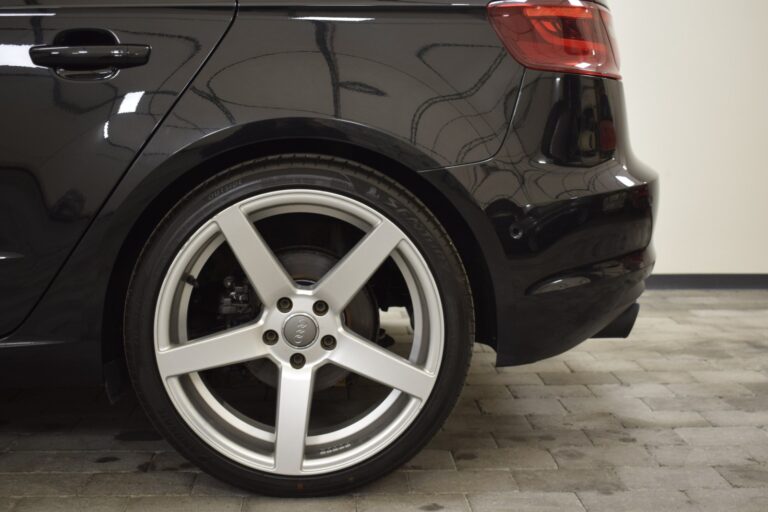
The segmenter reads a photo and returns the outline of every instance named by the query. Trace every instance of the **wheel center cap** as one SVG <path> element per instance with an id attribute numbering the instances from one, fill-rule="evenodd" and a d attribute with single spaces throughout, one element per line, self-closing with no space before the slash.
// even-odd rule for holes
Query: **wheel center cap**
<path id="1" fill-rule="evenodd" d="M 312 344 L 316 339 L 318 331 L 318 326 L 314 319 L 308 315 L 304 314 L 295 314 L 286 320 L 283 327 L 283 334 L 284 338 L 289 345 L 298 348 L 305 348 Z"/>

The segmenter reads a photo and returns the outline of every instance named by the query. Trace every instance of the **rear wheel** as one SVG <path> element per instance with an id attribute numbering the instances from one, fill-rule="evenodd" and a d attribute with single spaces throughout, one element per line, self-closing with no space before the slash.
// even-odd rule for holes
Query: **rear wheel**
<path id="1" fill-rule="evenodd" d="M 139 398 L 154 424 L 182 454 L 216 477 L 264 494 L 295 496 L 338 493 L 380 477 L 411 458 L 442 424 L 460 393 L 469 361 L 473 332 L 472 306 L 466 277 L 453 245 L 429 211 L 405 189 L 371 169 L 339 159 L 292 154 L 249 162 L 227 171 L 198 187 L 173 208 L 150 238 L 133 273 L 126 306 L 125 337 L 128 365 Z"/>

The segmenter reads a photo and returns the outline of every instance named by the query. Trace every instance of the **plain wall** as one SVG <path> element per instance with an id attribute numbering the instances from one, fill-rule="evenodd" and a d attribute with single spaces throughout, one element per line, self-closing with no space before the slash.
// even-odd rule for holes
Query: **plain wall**
<path id="1" fill-rule="evenodd" d="M 661 175 L 661 200 L 655 240 L 658 257 L 656 274 L 727 273 L 768 273 L 768 166 L 766 160 L 768 135 L 768 0 L 612 0 L 610 4 L 614 15 L 622 63 L 631 137 L 635 153 Z"/>

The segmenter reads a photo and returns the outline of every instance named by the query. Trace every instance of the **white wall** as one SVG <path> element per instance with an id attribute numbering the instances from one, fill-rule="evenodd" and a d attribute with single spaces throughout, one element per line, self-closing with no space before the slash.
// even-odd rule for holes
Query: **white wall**
<path id="1" fill-rule="evenodd" d="M 768 23 L 768 0 L 612 0 L 610 4 L 614 15 L 622 61 L 631 137 L 636 154 L 660 173 L 662 192 L 655 242 L 658 253 L 657 273 L 768 273 Z"/>

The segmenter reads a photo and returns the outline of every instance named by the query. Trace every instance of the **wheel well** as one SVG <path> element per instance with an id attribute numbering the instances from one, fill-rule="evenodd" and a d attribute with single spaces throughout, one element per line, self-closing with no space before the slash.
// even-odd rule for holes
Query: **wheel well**
<path id="1" fill-rule="evenodd" d="M 495 347 L 496 333 L 495 305 L 488 268 L 479 246 L 469 227 L 450 202 L 419 174 L 395 161 L 374 152 L 348 144 L 311 139 L 307 140 L 289 140 L 259 144 L 231 151 L 208 160 L 187 172 L 160 193 L 137 220 L 123 244 L 111 275 L 104 310 L 102 345 L 102 358 L 109 368 L 115 364 L 122 364 L 122 313 L 131 273 L 142 249 L 152 232 L 172 206 L 195 187 L 217 172 L 247 160 L 284 153 L 311 153 L 349 159 L 378 170 L 386 170 L 386 174 L 414 193 L 438 219 L 456 246 L 468 275 L 473 296 L 476 318 L 476 340 Z"/>

